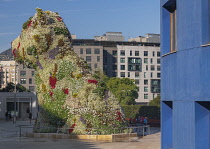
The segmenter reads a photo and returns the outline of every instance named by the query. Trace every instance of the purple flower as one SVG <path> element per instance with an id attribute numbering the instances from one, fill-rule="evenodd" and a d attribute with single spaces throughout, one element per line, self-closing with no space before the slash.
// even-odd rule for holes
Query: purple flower
<path id="1" fill-rule="evenodd" d="M 50 50 L 48 54 L 49 56 L 49 58 L 54 59 L 55 59 L 55 57 L 58 53 L 59 55 L 59 48 L 55 48 L 55 49 Z"/>
<path id="2" fill-rule="evenodd" d="M 43 68 L 40 62 L 38 61 L 36 62 L 40 69 L 44 69 Z"/>

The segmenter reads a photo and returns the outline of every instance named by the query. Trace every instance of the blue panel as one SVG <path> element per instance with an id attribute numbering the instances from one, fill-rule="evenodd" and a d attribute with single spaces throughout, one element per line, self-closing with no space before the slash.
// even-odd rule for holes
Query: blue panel
<path id="1" fill-rule="evenodd" d="M 201 9 L 202 13 L 201 18 L 202 16 L 201 20 L 202 18 L 202 44 L 204 44 L 209 43 L 210 39 L 209 36 L 210 38 L 209 33 L 210 35 L 209 27 L 210 29 L 209 20 L 209 8 L 208 1 L 210 0 L 202 0 L 202 7 Z"/>
<path id="2" fill-rule="evenodd" d="M 194 102 L 180 102 L 176 101 L 174 102 L 173 103 L 173 148 L 176 149 L 195 149 L 195 126 L 194 107 Z"/>
<path id="3" fill-rule="evenodd" d="M 210 147 L 210 139 L 209 141 L 210 135 L 209 137 L 210 132 L 209 128 L 210 124 L 210 114 L 209 110 L 208 110 L 199 104 L 197 103 L 195 103 L 195 124 L 196 122 L 195 129 L 195 145 L 196 149 L 209 149 Z"/>
<path id="4" fill-rule="evenodd" d="M 172 109 L 163 102 L 161 102 L 161 106 L 162 110 L 161 115 L 161 140 L 162 144 L 161 149 L 165 149 L 174 147 L 173 146 L 172 137 L 172 118 L 173 120 L 172 113 Z"/>

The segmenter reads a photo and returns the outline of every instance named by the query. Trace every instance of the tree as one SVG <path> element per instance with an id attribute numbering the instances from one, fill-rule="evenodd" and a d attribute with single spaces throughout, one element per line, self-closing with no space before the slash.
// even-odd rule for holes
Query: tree
<path id="1" fill-rule="evenodd" d="M 15 84 L 11 82 L 9 83 L 8 83 L 6 87 L 1 89 L 0 88 L 0 92 L 14 92 Z M 19 84 L 17 84 L 16 87 L 16 91 L 19 92 L 31 92 L 23 86 Z"/>
<path id="2" fill-rule="evenodd" d="M 149 106 L 156 106 L 160 107 L 160 96 L 158 94 L 158 96 L 149 102 Z"/>
<path id="3" fill-rule="evenodd" d="M 107 83 L 107 86 L 109 89 L 115 96 L 119 101 L 120 105 L 132 105 L 136 103 L 135 100 L 137 97 L 138 99 L 138 88 L 135 84 L 135 81 L 133 79 L 125 78 L 116 78 L 112 77 L 114 78 L 110 78 Z"/>

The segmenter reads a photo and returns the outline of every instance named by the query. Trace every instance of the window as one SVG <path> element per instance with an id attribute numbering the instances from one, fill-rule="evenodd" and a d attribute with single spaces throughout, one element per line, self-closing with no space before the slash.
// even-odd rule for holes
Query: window
<path id="1" fill-rule="evenodd" d="M 89 68 L 91 69 L 92 67 L 91 68 L 91 63 L 88 63 Z"/>
<path id="2" fill-rule="evenodd" d="M 113 70 L 117 70 L 117 65 L 113 65 Z"/>
<path id="3" fill-rule="evenodd" d="M 94 66 L 94 68 L 97 68 L 97 63 L 95 63 Z"/>
<path id="4" fill-rule="evenodd" d="M 146 65 L 146 71 L 148 71 L 148 65 Z"/>
<path id="5" fill-rule="evenodd" d="M 144 72 L 144 78 L 146 78 L 146 72 Z"/>
<path id="6" fill-rule="evenodd" d="M 130 51 L 130 56 L 132 56 L 132 51 Z"/>
<path id="7" fill-rule="evenodd" d="M 34 76 L 34 71 L 31 71 L 31 76 Z"/>
<path id="8" fill-rule="evenodd" d="M 160 71 L 161 69 L 161 67 L 159 66 L 157 66 L 157 71 Z"/>
<path id="9" fill-rule="evenodd" d="M 125 65 L 121 65 L 120 68 L 121 70 L 125 70 Z"/>
<path id="10" fill-rule="evenodd" d="M 155 70 L 155 66 L 153 65 L 151 65 L 151 71 L 154 71 Z"/>
<path id="11" fill-rule="evenodd" d="M 117 72 L 113 72 L 112 75 L 112 77 L 116 77 L 117 76 Z"/>
<path id="12" fill-rule="evenodd" d="M 125 50 L 121 50 L 120 53 L 121 56 L 125 56 Z"/>
<path id="13" fill-rule="evenodd" d="M 20 71 L 20 76 L 26 76 L 26 71 Z"/>
<path id="14" fill-rule="evenodd" d="M 176 0 L 171 0 L 167 2 L 163 5 L 164 8 L 170 12 L 170 50 L 171 52 L 176 51 Z"/>
<path id="15" fill-rule="evenodd" d="M 29 86 L 29 90 L 31 91 L 35 91 L 35 87 L 33 86 Z"/>
<path id="16" fill-rule="evenodd" d="M 138 78 L 139 76 L 139 72 L 135 72 L 135 77 Z"/>
<path id="17" fill-rule="evenodd" d="M 153 77 L 153 73 L 151 71 L 150 76 L 152 79 Z"/>
<path id="18" fill-rule="evenodd" d="M 81 48 L 80 50 L 80 54 L 83 54 L 83 49 Z"/>
<path id="19" fill-rule="evenodd" d="M 160 52 L 157 52 L 157 56 L 160 57 Z"/>
<path id="20" fill-rule="evenodd" d="M 112 58 L 113 63 L 116 63 L 117 62 L 117 58 L 115 57 Z"/>
<path id="21" fill-rule="evenodd" d="M 100 49 L 94 49 L 94 54 L 100 54 Z"/>
<path id="22" fill-rule="evenodd" d="M 135 84 L 138 85 L 139 83 L 139 79 L 135 79 Z"/>
<path id="23" fill-rule="evenodd" d="M 144 63 L 148 64 L 146 63 L 148 63 L 148 58 L 144 58 Z"/>
<path id="24" fill-rule="evenodd" d="M 153 58 L 155 55 L 155 51 L 152 52 Z"/>
<path id="25" fill-rule="evenodd" d="M 130 72 L 128 72 L 128 77 L 130 77 Z"/>
<path id="26" fill-rule="evenodd" d="M 100 56 L 97 56 L 97 62 L 100 62 Z"/>
<path id="27" fill-rule="evenodd" d="M 32 78 L 29 78 L 29 84 L 32 84 Z"/>
<path id="28" fill-rule="evenodd" d="M 20 84 L 26 84 L 26 78 L 21 78 L 20 80 Z"/>
<path id="29" fill-rule="evenodd" d="M 144 92 L 148 92 L 148 87 L 146 85 L 144 88 Z"/>
<path id="30" fill-rule="evenodd" d="M 125 72 L 120 72 L 120 77 L 125 77 Z"/>
<path id="31" fill-rule="evenodd" d="M 148 94 L 144 94 L 144 99 L 148 99 Z"/>
<path id="32" fill-rule="evenodd" d="M 162 80 L 158 79 L 151 79 L 151 92 L 154 93 L 160 93 L 160 84 L 161 82 L 160 81 Z"/>
<path id="33" fill-rule="evenodd" d="M 117 55 L 117 51 L 112 51 L 112 53 L 115 57 Z"/>
<path id="34" fill-rule="evenodd" d="M 141 71 L 141 58 L 128 58 L 128 71 Z"/>
<path id="35" fill-rule="evenodd" d="M 141 66 L 139 65 L 128 65 L 128 71 L 141 71 Z"/>
<path id="36" fill-rule="evenodd" d="M 151 57 L 150 61 L 151 65 L 153 63 L 153 59 Z"/>
<path id="37" fill-rule="evenodd" d="M 144 85 L 148 85 L 148 80 L 144 80 Z"/>
<path id="38" fill-rule="evenodd" d="M 139 56 L 139 51 L 135 51 L 135 56 Z"/>
<path id="39" fill-rule="evenodd" d="M 89 48 L 87 49 L 86 50 L 86 54 L 91 54 L 91 49 Z"/>
<path id="40" fill-rule="evenodd" d="M 91 56 L 86 56 L 86 60 L 87 62 L 91 62 Z"/>
<path id="41" fill-rule="evenodd" d="M 161 77 L 161 73 L 157 73 L 157 78 L 160 78 Z"/>
<path id="42" fill-rule="evenodd" d="M 148 51 L 144 51 L 144 56 L 148 56 Z"/>
<path id="43" fill-rule="evenodd" d="M 157 60 L 157 64 L 160 64 L 160 59 L 158 58 Z"/>
<path id="44" fill-rule="evenodd" d="M 103 65 L 103 69 L 106 73 L 107 69 L 107 65 Z"/>
<path id="45" fill-rule="evenodd" d="M 125 63 L 125 58 L 120 58 L 120 63 Z"/>

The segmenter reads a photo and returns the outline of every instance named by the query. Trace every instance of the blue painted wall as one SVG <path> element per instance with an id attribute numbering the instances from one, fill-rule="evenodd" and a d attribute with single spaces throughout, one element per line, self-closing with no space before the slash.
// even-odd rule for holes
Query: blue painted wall
<path id="1" fill-rule="evenodd" d="M 201 46 L 210 42 L 210 17 L 208 0 L 176 0 L 176 12 L 177 46 L 176 53 L 170 53 L 170 12 L 162 7 L 168 0 L 161 0 L 161 55 L 164 55 L 161 60 L 161 91 L 162 109 L 161 107 L 162 127 L 161 129 L 162 133 L 161 148 L 164 149 L 168 148 L 181 149 L 210 149 L 210 113 L 208 108 L 197 103 L 199 101 L 210 101 L 210 46 Z M 173 105 L 173 108 L 168 107 L 163 101 L 171 101 Z"/>

